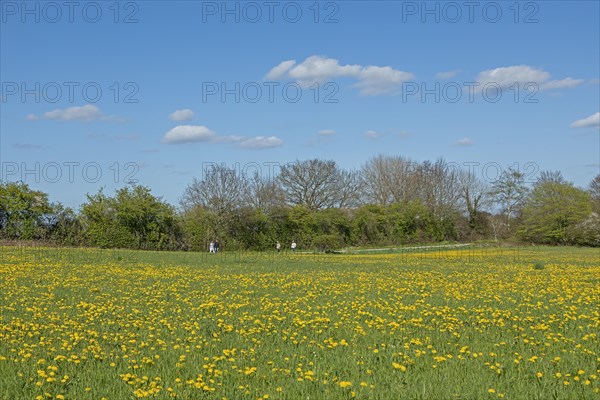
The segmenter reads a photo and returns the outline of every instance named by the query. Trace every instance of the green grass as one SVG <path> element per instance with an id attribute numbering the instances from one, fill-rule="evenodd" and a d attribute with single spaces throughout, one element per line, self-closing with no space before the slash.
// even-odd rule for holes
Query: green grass
<path id="1" fill-rule="evenodd" d="M 71 399 L 127 399 L 141 397 L 196 399 L 270 399 L 452 399 L 587 399 L 598 398 L 600 387 L 599 302 L 600 262 L 598 249 L 581 249 L 564 247 L 433 249 L 378 254 L 341 255 L 243 252 L 216 254 L 153 252 L 117 250 L 2 247 L 0 251 L 0 399 L 66 398 Z M 546 268 L 536 271 L 531 266 L 540 261 Z"/>

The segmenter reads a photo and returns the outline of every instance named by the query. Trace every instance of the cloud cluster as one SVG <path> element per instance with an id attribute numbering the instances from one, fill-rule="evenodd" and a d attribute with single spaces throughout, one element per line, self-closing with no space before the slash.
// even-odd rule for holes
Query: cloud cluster
<path id="1" fill-rule="evenodd" d="M 192 119 L 194 115 L 193 111 L 189 109 L 180 109 L 182 110 L 177 110 L 170 114 L 169 117 L 172 121 L 179 122 L 188 121 Z"/>
<path id="2" fill-rule="evenodd" d="M 600 112 L 598 112 L 588 117 L 583 119 L 577 120 L 571 124 L 572 129 L 573 128 L 581 128 L 596 127 L 600 127 Z"/>
<path id="3" fill-rule="evenodd" d="M 103 119 L 109 119 L 111 118 L 103 114 L 97 106 L 89 104 L 82 106 L 76 106 L 63 109 L 56 109 L 45 113 L 40 116 L 33 114 L 29 114 L 26 118 L 31 121 L 35 121 L 41 119 L 46 120 L 69 121 L 81 121 L 86 122 Z"/>
<path id="4" fill-rule="evenodd" d="M 454 146 L 461 147 L 467 147 L 473 145 L 473 141 L 469 138 L 461 138 L 463 139 L 459 139 L 456 143 L 455 141 Z"/>
<path id="5" fill-rule="evenodd" d="M 163 137 L 162 142 L 166 144 L 181 144 L 202 142 L 211 144 L 224 143 L 230 143 L 234 144 L 238 147 L 248 149 L 266 149 L 281 146 L 284 141 L 275 136 L 263 136 L 249 137 L 230 135 L 231 136 L 219 135 L 205 126 L 199 125 L 179 125 L 168 131 Z"/>
<path id="6" fill-rule="evenodd" d="M 361 95 L 368 96 L 395 94 L 399 93 L 403 83 L 409 81 L 414 78 L 414 74 L 396 69 L 389 66 L 365 66 L 358 64 L 341 64 L 337 59 L 323 56 L 312 55 L 299 64 L 294 60 L 287 60 L 280 63 L 269 71 L 264 79 L 268 81 L 293 80 L 302 87 L 307 88 L 317 83 L 321 84 L 330 80 L 341 78 L 355 79 L 356 83 L 351 86 L 359 89 Z M 526 65 L 515 65 L 481 71 L 476 78 L 477 82 L 483 85 L 494 83 L 503 88 L 507 88 L 517 84 L 522 85 L 533 82 L 540 90 L 547 90 L 571 88 L 582 84 L 585 80 L 568 77 L 552 81 L 550 73 L 541 69 Z M 445 80 L 455 77 L 459 71 L 455 70 L 436 73 L 436 80 Z"/>
<path id="7" fill-rule="evenodd" d="M 335 78 L 352 78 L 358 81 L 354 86 L 359 89 L 361 94 L 365 96 L 371 96 L 397 93 L 401 83 L 411 79 L 415 76 L 411 73 L 395 69 L 388 66 L 364 66 L 356 64 L 350 65 L 341 65 L 337 59 L 314 55 L 307 58 L 301 63 L 297 65 L 296 60 L 286 60 L 271 69 L 264 78 L 268 81 L 290 79 L 296 81 L 301 87 L 309 87 L 316 83 L 323 83 Z"/>
<path id="8" fill-rule="evenodd" d="M 163 143 L 174 144 L 178 144 L 198 142 L 208 142 L 212 141 L 217 137 L 216 133 L 205 126 L 195 125 L 179 125 L 168 131 L 164 136 L 162 140 Z"/>
<path id="9" fill-rule="evenodd" d="M 373 130 L 369 130 L 365 132 L 365 136 L 367 139 L 374 140 L 380 138 L 382 135 L 379 133 Z"/>
<path id="10" fill-rule="evenodd" d="M 484 85 L 492 83 L 496 83 L 502 88 L 507 88 L 516 84 L 523 85 L 529 83 L 533 83 L 537 85 L 540 90 L 544 90 L 570 88 L 574 87 L 583 83 L 583 79 L 574 79 L 569 77 L 559 80 L 550 80 L 551 74 L 541 69 L 525 65 L 501 67 L 480 72 L 476 79 L 479 84 Z"/>

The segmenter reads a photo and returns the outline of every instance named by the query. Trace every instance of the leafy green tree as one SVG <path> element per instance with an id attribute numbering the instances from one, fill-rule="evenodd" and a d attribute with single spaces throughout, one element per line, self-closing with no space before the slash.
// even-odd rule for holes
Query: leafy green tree
<path id="1" fill-rule="evenodd" d="M 383 244 L 388 244 L 389 237 L 388 232 L 388 227 L 386 214 L 387 208 L 385 205 L 379 205 L 370 204 L 359 207 L 354 213 L 351 225 L 352 225 L 353 235 L 358 245 Z"/>
<path id="2" fill-rule="evenodd" d="M 351 225 L 351 216 L 348 210 L 336 208 L 330 208 L 328 209 L 320 210 L 315 213 L 315 220 L 317 231 L 320 234 L 331 235 L 336 236 L 339 243 L 341 245 L 350 243 L 352 234 Z M 334 242 L 328 239 L 329 243 L 333 243 Z"/>
<path id="3" fill-rule="evenodd" d="M 126 187 L 117 191 L 116 198 L 116 214 L 118 223 L 126 228 L 135 238 L 135 247 L 142 249 L 174 249 L 178 247 L 178 241 L 180 237 L 180 232 L 175 211 L 171 205 L 152 195 L 149 188 L 137 185 L 130 188 Z"/>
<path id="4" fill-rule="evenodd" d="M 313 246 L 313 240 L 317 232 L 318 232 L 317 223 L 314 211 L 304 206 L 297 205 L 288 209 L 286 213 L 286 219 L 284 227 L 284 231 L 285 235 L 283 239 L 285 243 L 291 243 L 291 241 L 296 241 L 299 246 L 306 248 Z"/>
<path id="5" fill-rule="evenodd" d="M 274 228 L 273 220 L 262 209 L 246 207 L 235 211 L 232 223 L 230 225 L 228 234 L 225 238 L 229 243 L 228 248 L 239 248 L 259 250 L 265 250 L 274 248 L 277 238 Z"/>
<path id="6" fill-rule="evenodd" d="M 102 247 L 117 248 L 121 247 L 150 250 L 176 249 L 180 247 L 182 237 L 176 214 L 173 207 L 152 195 L 149 188 L 143 186 L 135 185 L 117 190 L 115 197 L 107 197 L 101 189 L 96 195 L 88 195 L 88 202 L 82 206 L 82 213 L 87 236 L 92 244 Z"/>
<path id="7" fill-rule="evenodd" d="M 222 232 L 218 233 L 215 229 L 217 225 L 214 220 L 215 214 L 205 207 L 199 206 L 195 206 L 185 210 L 181 216 L 181 224 L 187 248 L 193 251 L 208 251 L 208 246 L 211 240 L 213 240 L 223 234 Z"/>
<path id="8" fill-rule="evenodd" d="M 547 181 L 536 185 L 523 211 L 523 221 L 520 235 L 523 239 L 541 243 L 559 244 L 568 242 L 569 230 L 588 219 L 591 213 L 590 195 L 584 191 L 575 187 L 569 183 L 560 183 L 552 181 Z"/>
<path id="9" fill-rule="evenodd" d="M 27 240 L 38 239 L 43 236 L 43 220 L 44 216 L 52 211 L 51 207 L 48 201 L 48 195 L 44 192 L 32 190 L 26 183 L 18 182 L 7 182 L 5 183 L 0 183 L 0 231 L 3 238 L 10 239 L 18 239 Z"/>
<path id="10" fill-rule="evenodd" d="M 94 195 L 87 194 L 87 202 L 82 205 L 81 211 L 82 221 L 87 240 L 91 245 L 106 248 L 134 248 L 134 236 L 118 223 L 116 215 L 117 205 L 115 199 L 108 196 L 101 189 Z"/>
<path id="11" fill-rule="evenodd" d="M 43 218 L 44 224 L 44 239 L 59 245 L 76 246 L 85 244 L 85 237 L 80 218 L 70 207 L 64 207 L 61 203 L 51 204 L 52 211 Z"/>

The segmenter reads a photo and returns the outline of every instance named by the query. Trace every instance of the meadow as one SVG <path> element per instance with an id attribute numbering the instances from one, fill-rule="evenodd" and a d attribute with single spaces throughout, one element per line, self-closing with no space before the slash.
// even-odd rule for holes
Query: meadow
<path id="1" fill-rule="evenodd" d="M 133 399 L 137 398 L 226 399 L 600 399 L 600 250 L 567 247 L 426 249 L 362 254 L 239 253 L 208 254 L 26 247 L 0 247 L 0 399 Z"/>

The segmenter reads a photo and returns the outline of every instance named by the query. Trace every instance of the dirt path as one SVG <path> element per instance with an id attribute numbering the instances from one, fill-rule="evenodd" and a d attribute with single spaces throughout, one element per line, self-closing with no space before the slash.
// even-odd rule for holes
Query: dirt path
<path id="1" fill-rule="evenodd" d="M 472 245 L 471 243 L 464 243 L 466 244 L 443 245 L 439 245 L 417 246 L 405 247 L 385 248 L 369 249 L 355 250 L 350 251 L 352 252 L 367 252 L 382 251 L 405 250 L 416 250 L 420 249 L 441 248 L 455 248 L 464 247 Z M 343 253 L 348 253 L 348 250 L 342 250 Z"/>

